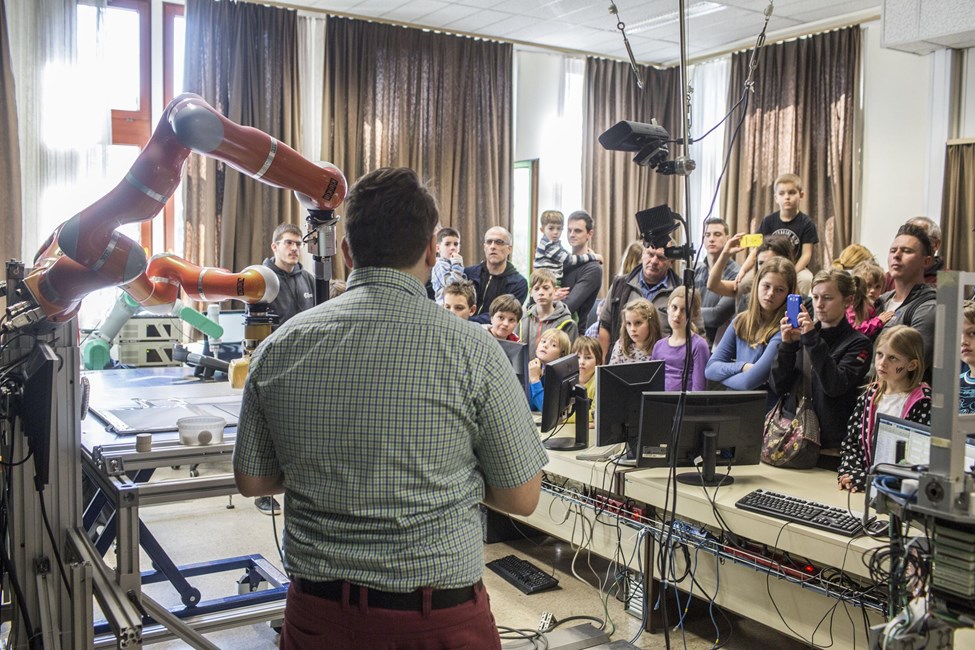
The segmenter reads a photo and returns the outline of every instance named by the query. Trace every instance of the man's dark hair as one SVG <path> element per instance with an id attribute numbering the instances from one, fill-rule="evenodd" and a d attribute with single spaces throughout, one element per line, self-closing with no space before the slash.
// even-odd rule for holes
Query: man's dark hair
<path id="1" fill-rule="evenodd" d="M 443 239 L 449 236 L 455 237 L 460 240 L 460 235 L 458 231 L 450 227 L 443 227 L 438 231 L 437 236 L 437 242 L 438 244 L 442 243 Z"/>
<path id="2" fill-rule="evenodd" d="M 436 201 L 413 170 L 408 168 L 380 168 L 361 177 L 350 190 L 346 198 L 345 217 L 345 234 L 355 267 L 383 267 L 397 269 L 406 269 L 416 264 L 429 244 L 439 217 Z"/>
<path id="3" fill-rule="evenodd" d="M 582 220 L 585 222 L 586 232 L 592 232 L 594 225 L 593 217 L 587 212 L 583 210 L 578 210 L 573 212 L 568 216 L 567 221 Z"/>
<path id="4" fill-rule="evenodd" d="M 933 248 L 927 232 L 922 226 L 915 225 L 908 223 L 901 226 L 896 233 L 895 238 L 904 235 L 916 238 L 921 244 L 923 256 L 931 256 L 933 253 Z"/>
<path id="5" fill-rule="evenodd" d="M 730 229 L 729 225 L 725 220 L 718 217 L 712 217 L 707 219 L 704 223 L 705 229 L 711 225 L 720 225 L 724 228 L 724 233 L 726 236 L 730 234 Z"/>
<path id="6" fill-rule="evenodd" d="M 273 242 L 280 241 L 285 234 L 291 234 L 297 236 L 300 240 L 303 236 L 302 232 L 296 225 L 286 222 L 278 225 L 273 232 L 272 239 Z"/>

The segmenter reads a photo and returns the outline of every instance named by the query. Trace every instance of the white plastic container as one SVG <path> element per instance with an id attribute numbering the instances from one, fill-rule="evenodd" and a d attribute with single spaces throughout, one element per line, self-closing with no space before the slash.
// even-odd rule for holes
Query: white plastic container
<path id="1" fill-rule="evenodd" d="M 226 422 L 223 418 L 214 416 L 194 416 L 177 419 L 177 425 L 181 443 L 190 446 L 200 446 L 223 442 L 223 433 Z"/>

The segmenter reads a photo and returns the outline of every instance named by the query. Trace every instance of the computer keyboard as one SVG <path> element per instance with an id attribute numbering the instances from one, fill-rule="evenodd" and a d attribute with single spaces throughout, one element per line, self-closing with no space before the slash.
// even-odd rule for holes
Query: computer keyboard
<path id="1" fill-rule="evenodd" d="M 530 562 L 513 555 L 509 555 L 489 562 L 485 565 L 525 594 L 531 594 L 559 586 L 559 580 L 548 574 Z"/>
<path id="2" fill-rule="evenodd" d="M 846 510 L 816 502 L 778 493 L 757 489 L 744 496 L 736 503 L 736 507 L 753 512 L 850 537 L 857 535 L 863 530 L 862 519 L 852 515 Z M 887 531 L 887 522 L 874 519 L 867 524 L 866 532 L 874 535 Z"/>

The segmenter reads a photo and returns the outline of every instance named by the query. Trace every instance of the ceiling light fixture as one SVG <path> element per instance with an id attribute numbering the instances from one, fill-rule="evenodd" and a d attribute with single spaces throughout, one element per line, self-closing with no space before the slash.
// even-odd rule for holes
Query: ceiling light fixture
<path id="1" fill-rule="evenodd" d="M 627 30 L 631 33 L 638 33 L 678 23 L 679 21 L 679 11 L 674 11 L 628 25 Z M 691 5 L 686 8 L 685 14 L 687 19 L 703 16 L 725 10 L 727 6 L 715 2 L 703 1 Z"/>

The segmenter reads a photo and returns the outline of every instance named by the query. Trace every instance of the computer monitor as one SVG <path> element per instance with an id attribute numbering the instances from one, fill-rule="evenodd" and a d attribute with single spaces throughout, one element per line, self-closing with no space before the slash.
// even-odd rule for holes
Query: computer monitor
<path id="1" fill-rule="evenodd" d="M 877 417 L 875 432 L 875 447 L 873 455 L 873 463 L 905 464 L 912 466 L 928 466 L 930 457 L 930 427 L 905 419 L 880 413 Z M 975 440 L 969 435 L 966 439 L 965 456 L 965 471 L 971 471 L 975 463 Z"/>
<path id="2" fill-rule="evenodd" d="M 496 339 L 506 354 L 513 368 L 527 400 L 530 400 L 530 386 L 528 370 L 529 356 L 526 344 L 507 340 Z"/>
<path id="3" fill-rule="evenodd" d="M 669 466 L 673 456 L 676 466 L 696 466 L 696 458 L 702 458 L 703 466 L 700 472 L 679 474 L 677 480 L 683 483 L 710 486 L 725 485 L 734 482 L 730 476 L 718 477 L 714 474 L 716 465 L 759 465 L 768 397 L 767 391 L 702 391 L 686 393 L 681 427 L 675 441 L 672 437 L 674 424 L 677 419 L 681 392 L 645 392 L 642 401 L 637 460 L 637 467 L 652 467 Z"/>
<path id="4" fill-rule="evenodd" d="M 569 408 L 574 405 L 576 418 L 574 439 L 560 438 L 549 439 L 544 444 L 549 449 L 567 451 L 583 449 L 588 446 L 588 423 L 589 401 L 585 387 L 578 384 L 579 378 L 578 355 L 571 354 L 546 364 L 542 380 L 544 393 L 541 428 L 544 433 L 554 430 Z"/>
<path id="5" fill-rule="evenodd" d="M 637 443 L 640 427 L 640 412 L 643 391 L 663 391 L 665 387 L 665 370 L 663 361 L 648 361 L 636 363 L 596 367 L 596 406 L 595 410 L 596 428 L 596 446 L 604 446 L 625 443 L 627 448 L 627 454 L 623 464 L 635 464 Z"/>

